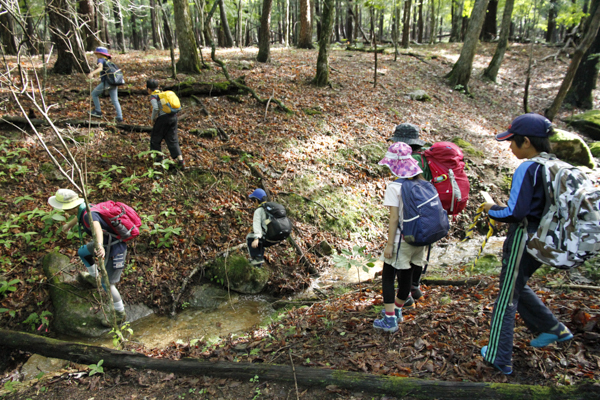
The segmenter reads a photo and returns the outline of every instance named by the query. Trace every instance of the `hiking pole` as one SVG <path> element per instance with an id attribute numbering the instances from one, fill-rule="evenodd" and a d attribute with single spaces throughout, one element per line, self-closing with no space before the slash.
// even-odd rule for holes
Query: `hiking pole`
<path id="1" fill-rule="evenodd" d="M 493 235 L 495 226 L 496 226 L 496 221 L 491 219 L 488 216 L 487 219 L 488 231 L 485 238 L 471 267 L 471 270 L 473 270 L 476 263 L 480 257 L 482 252 L 490 237 Z M 465 237 L 461 242 L 465 241 L 472 238 L 476 228 L 476 224 L 479 219 L 484 211 L 485 203 L 482 203 L 478 208 L 473 222 L 467 230 Z"/>

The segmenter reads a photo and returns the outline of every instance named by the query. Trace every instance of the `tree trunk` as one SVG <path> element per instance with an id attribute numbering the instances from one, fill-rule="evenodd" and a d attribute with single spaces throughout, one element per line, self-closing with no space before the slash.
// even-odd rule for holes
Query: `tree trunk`
<path id="1" fill-rule="evenodd" d="M 472 11 L 470 20 L 465 37 L 465 41 L 462 48 L 460 56 L 450 73 L 446 77 L 451 87 L 459 86 L 468 93 L 469 92 L 468 85 L 472 70 L 472 66 L 478 42 L 479 36 L 485 16 L 487 7 L 488 0 L 476 0 Z"/>
<path id="2" fill-rule="evenodd" d="M 461 39 L 461 30 L 463 18 L 462 16 L 464 3 L 464 0 L 451 0 L 451 18 L 452 16 L 451 25 L 451 30 L 450 35 L 449 42 L 459 42 Z"/>
<path id="3" fill-rule="evenodd" d="M 311 0 L 300 0 L 300 35 L 298 43 L 298 48 L 310 49 L 314 48 L 312 40 L 312 33 L 311 10 Z"/>
<path id="4" fill-rule="evenodd" d="M 82 37 L 85 43 L 85 51 L 92 51 L 100 44 L 96 37 L 94 33 L 97 32 L 98 28 L 96 24 L 95 8 L 93 2 L 89 0 L 81 0 L 77 2 L 78 6 L 78 10 L 79 16 L 82 22 L 84 22 L 82 32 Z"/>
<path id="5" fill-rule="evenodd" d="M 588 110 L 593 109 L 594 105 L 593 91 L 597 86 L 597 82 L 600 66 L 600 58 L 597 53 L 600 53 L 600 34 L 597 34 L 593 44 L 590 46 L 578 68 L 571 86 L 565 98 L 565 102 L 580 108 Z"/>
<path id="6" fill-rule="evenodd" d="M 508 45 L 512 15 L 514 6 L 514 0 L 506 0 L 502 20 L 500 37 L 493 57 L 488 66 L 482 75 L 495 83 L 498 72 L 503 60 L 506 49 Z"/>
<path id="7" fill-rule="evenodd" d="M 557 13 L 559 6 L 557 0 L 550 0 L 549 4 L 550 6 L 548 11 L 547 26 L 546 36 L 545 38 L 548 43 L 556 43 L 556 21 Z"/>
<path id="8" fill-rule="evenodd" d="M 195 38 L 191 21 L 189 6 L 187 0 L 173 0 L 174 14 L 179 46 L 179 59 L 176 66 L 179 72 L 194 73 L 200 73 L 202 64 L 198 52 L 198 47 Z"/>
<path id="9" fill-rule="evenodd" d="M 437 21 L 437 15 L 435 11 L 435 0 L 430 0 L 431 2 L 430 20 L 431 30 L 431 34 L 429 40 L 429 44 L 434 44 L 436 43 Z M 442 1 L 438 0 L 438 3 Z"/>
<path id="10" fill-rule="evenodd" d="M 418 17 L 417 28 L 418 32 L 417 37 L 417 42 L 419 43 L 423 43 L 423 32 L 424 28 L 423 11 L 423 4 L 425 0 L 420 0 L 419 4 L 418 5 Z"/>
<path id="11" fill-rule="evenodd" d="M 505 399 L 528 398 L 535 396 L 548 400 L 571 398 L 584 398 L 588 400 L 599 400 L 600 396 L 597 389 L 589 384 L 557 387 L 551 386 L 533 386 L 495 383 L 436 381 L 318 368 L 260 363 L 215 362 L 192 359 L 172 360 L 148 357 L 143 354 L 107 348 L 67 342 L 36 335 L 0 329 L 0 346 L 11 348 L 86 365 L 95 364 L 104 359 L 103 366 L 109 368 L 130 369 L 147 369 L 185 375 L 207 376 L 247 381 L 258 375 L 262 382 L 274 381 L 279 382 L 295 383 L 304 387 L 335 387 L 354 392 L 363 392 L 380 395 L 398 396 L 422 399 L 441 398 L 454 400 L 463 399 Z"/>
<path id="12" fill-rule="evenodd" d="M 162 50 L 162 43 L 159 36 L 158 26 L 159 22 L 159 18 L 157 17 L 156 8 L 156 0 L 150 0 L 150 16 L 151 22 L 150 20 L 152 31 L 152 43 L 154 48 L 157 49 Z"/>
<path id="13" fill-rule="evenodd" d="M 567 72 L 557 95 L 549 109 L 545 111 L 545 116 L 551 121 L 555 118 L 570 87 L 583 56 L 587 51 L 593 42 L 597 35 L 600 24 L 600 8 L 596 4 L 596 8 L 590 21 L 584 36 L 580 43 L 577 47 L 572 57 L 572 60 L 568 68 Z"/>
<path id="14" fill-rule="evenodd" d="M 134 50 L 140 50 L 141 39 L 138 30 L 137 21 L 137 17 L 135 13 L 135 10 L 132 10 L 130 16 L 131 34 L 131 38 L 132 46 Z M 132 1 L 133 5 L 135 5 L 135 1 Z"/>
<path id="15" fill-rule="evenodd" d="M 408 48 L 409 44 L 410 23 L 412 0 L 404 0 L 403 28 L 402 42 L 401 44 L 402 48 Z"/>
<path id="16" fill-rule="evenodd" d="M 10 55 L 16 55 L 18 51 L 18 45 L 16 40 L 17 36 L 14 24 L 13 16 L 8 12 L 0 8 L 0 42 L 3 46 L 4 53 Z"/>
<path id="17" fill-rule="evenodd" d="M 227 18 L 226 8 L 225 7 L 224 0 L 219 0 L 220 15 L 221 21 L 221 25 L 223 30 L 225 42 L 223 47 L 230 48 L 234 46 L 234 42 L 229 26 Z"/>
<path id="18" fill-rule="evenodd" d="M 214 0 L 213 6 L 207 15 L 204 25 L 204 35 L 206 43 L 210 46 L 212 46 L 213 41 L 212 32 L 212 25 L 211 23 L 212 17 L 216 10 L 218 6 L 218 0 Z"/>
<path id="19" fill-rule="evenodd" d="M 115 27 L 117 38 L 117 45 L 118 49 L 122 52 L 126 51 L 124 35 L 123 23 L 123 19 L 121 6 L 119 0 L 115 0 L 113 4 L 114 17 L 115 21 Z"/>
<path id="20" fill-rule="evenodd" d="M 260 31 L 259 38 L 259 50 L 257 56 L 257 61 L 262 62 L 270 62 L 270 28 L 272 5 L 272 0 L 263 0 L 263 6 L 262 10 Z"/>
<path id="21" fill-rule="evenodd" d="M 351 46 L 354 42 L 354 38 L 355 38 L 354 32 L 353 21 L 352 2 L 348 1 L 347 9 L 346 14 L 346 32 L 347 38 Z"/>
<path id="22" fill-rule="evenodd" d="M 287 48 L 290 44 L 290 0 L 284 0 L 284 19 L 283 24 L 284 40 L 284 44 Z"/>
<path id="23" fill-rule="evenodd" d="M 497 18 L 498 0 L 489 0 L 488 6 L 483 25 L 480 37 L 481 40 L 485 42 L 489 42 L 493 41 L 496 37 L 497 33 Z"/>
<path id="24" fill-rule="evenodd" d="M 336 0 L 335 24 L 334 30 L 336 43 L 337 42 L 341 42 L 341 37 L 340 33 L 341 29 L 341 7 L 340 0 Z"/>
<path id="25" fill-rule="evenodd" d="M 57 59 L 53 68 L 53 73 L 69 75 L 74 71 L 86 73 L 90 72 L 82 45 L 81 41 L 77 36 L 79 31 L 72 25 L 73 17 L 75 12 L 66 0 L 48 0 L 47 9 L 52 40 L 55 44 Z"/>
<path id="26" fill-rule="evenodd" d="M 27 45 L 29 50 L 29 54 L 34 55 L 38 54 L 38 49 L 37 47 L 39 40 L 34 28 L 34 22 L 31 13 L 27 0 L 23 0 L 23 4 L 25 13 L 26 33 L 26 37 Z"/>
<path id="27" fill-rule="evenodd" d="M 322 34 L 319 40 L 319 51 L 317 60 L 316 75 L 314 81 L 316 85 L 321 87 L 329 84 L 329 66 L 328 59 L 329 53 L 331 32 L 335 15 L 335 4 L 334 0 L 323 0 L 322 25 Z"/>

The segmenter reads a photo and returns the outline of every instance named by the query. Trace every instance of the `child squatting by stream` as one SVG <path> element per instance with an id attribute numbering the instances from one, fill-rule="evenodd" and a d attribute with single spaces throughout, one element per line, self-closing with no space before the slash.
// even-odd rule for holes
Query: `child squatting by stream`
<path id="1" fill-rule="evenodd" d="M 384 306 L 382 318 L 375 320 L 373 324 L 374 328 L 388 332 L 394 332 L 398 330 L 398 322 L 403 322 L 402 307 L 409 298 L 412 284 L 412 275 L 414 270 L 423 267 L 425 262 L 425 246 L 412 246 L 403 241 L 400 229 L 403 213 L 402 182 L 391 181 L 387 186 L 384 198 L 384 206 L 388 206 L 390 213 L 388 232 L 388 240 L 382 258 L 384 262 L 382 274 L 382 287 Z M 397 142 L 390 146 L 384 158 L 380 161 L 378 165 L 388 165 L 394 177 L 412 179 L 423 179 L 423 172 L 416 161 L 411 156 L 412 150 L 410 146 L 403 142 Z M 396 278 L 398 282 L 398 290 L 396 295 L 394 292 L 394 285 Z"/>
<path id="2" fill-rule="evenodd" d="M 527 284 L 528 280 L 541 265 L 525 248 L 529 235 L 536 232 L 545 209 L 546 202 L 543 172 L 544 166 L 530 159 L 544 152 L 549 154 L 551 150 L 549 136 L 554 133 L 551 122 L 540 114 L 528 113 L 514 119 L 506 132 L 495 135 L 498 141 L 509 140 L 512 153 L 519 159 L 525 161 L 518 166 L 513 175 L 509 199 L 506 206 L 487 202 L 484 207 L 490 218 L 497 221 L 511 223 L 503 247 L 502 265 L 500 276 L 500 290 L 493 309 L 489 343 L 481 349 L 481 356 L 505 375 L 512 374 L 512 357 L 515 316 L 517 310 L 528 328 L 539 335 L 529 343 L 532 347 L 541 348 L 556 342 L 562 342 L 574 338 L 572 334 L 552 313 Z"/>

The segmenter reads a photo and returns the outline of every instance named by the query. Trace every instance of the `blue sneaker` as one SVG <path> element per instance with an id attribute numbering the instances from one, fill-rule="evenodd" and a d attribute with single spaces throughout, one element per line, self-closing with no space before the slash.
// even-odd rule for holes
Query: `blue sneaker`
<path id="1" fill-rule="evenodd" d="M 556 342 L 563 342 L 572 339 L 573 335 L 568 328 L 561 323 L 559 329 L 556 330 L 555 333 L 542 333 L 530 342 L 531 347 L 541 348 L 549 345 Z"/>
<path id="2" fill-rule="evenodd" d="M 399 322 L 403 322 L 402 308 L 395 307 L 395 315 L 397 323 Z M 382 317 L 385 318 L 386 316 L 385 310 L 384 308 L 381 312 Z"/>
<path id="3" fill-rule="evenodd" d="M 379 329 L 388 332 L 392 333 L 397 331 L 398 327 L 397 320 L 395 316 L 391 317 L 385 316 L 385 317 L 374 321 L 373 326 L 375 329 Z"/>
<path id="4" fill-rule="evenodd" d="M 504 375 L 508 375 L 512 374 L 512 366 L 510 365 L 503 365 L 491 364 Z M 485 360 L 485 356 L 487 352 L 488 346 L 483 346 L 481 350 L 481 354 L 484 358 Z"/>

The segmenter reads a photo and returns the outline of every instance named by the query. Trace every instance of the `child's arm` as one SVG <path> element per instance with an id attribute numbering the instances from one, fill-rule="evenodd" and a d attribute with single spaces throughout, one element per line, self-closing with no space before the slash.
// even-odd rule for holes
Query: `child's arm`
<path id="1" fill-rule="evenodd" d="M 66 232 L 70 231 L 73 227 L 78 221 L 78 219 L 76 215 L 75 217 L 70 220 L 70 221 L 63 225 L 62 230 L 62 231 L 66 233 Z"/>
<path id="2" fill-rule="evenodd" d="M 384 251 L 384 258 L 391 258 L 392 256 L 395 240 L 396 232 L 398 228 L 399 218 L 399 207 L 389 206 L 390 214 L 389 224 L 388 229 L 388 237 L 387 244 Z"/>
<path id="3" fill-rule="evenodd" d="M 88 74 L 88 78 L 93 78 L 94 75 L 98 74 L 102 71 L 103 67 L 103 65 L 102 64 L 98 64 L 98 68 L 92 71 Z"/>

